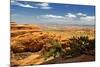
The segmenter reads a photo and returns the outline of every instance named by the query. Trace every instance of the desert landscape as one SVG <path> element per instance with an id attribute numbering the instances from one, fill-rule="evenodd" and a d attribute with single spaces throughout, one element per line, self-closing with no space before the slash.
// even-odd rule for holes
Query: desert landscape
<path id="1" fill-rule="evenodd" d="M 94 27 L 90 27 L 74 26 L 68 26 L 60 28 L 56 27 L 45 26 L 33 24 L 18 24 L 15 22 L 11 22 L 11 65 L 12 67 L 17 66 L 35 65 L 47 64 L 64 63 L 79 62 L 94 61 L 95 59 L 95 31 Z"/>
<path id="2" fill-rule="evenodd" d="M 11 49 L 10 54 L 11 52 L 11 67 L 22 66 L 20 67 L 37 65 L 51 64 L 70 63 L 80 62 L 84 62 L 95 61 L 95 6 L 89 5 L 68 4 L 55 3 L 43 2 L 24 1 L 11 0 L 10 10 L 11 12 L 10 26 L 11 28 L 11 37 L 10 41 Z"/>

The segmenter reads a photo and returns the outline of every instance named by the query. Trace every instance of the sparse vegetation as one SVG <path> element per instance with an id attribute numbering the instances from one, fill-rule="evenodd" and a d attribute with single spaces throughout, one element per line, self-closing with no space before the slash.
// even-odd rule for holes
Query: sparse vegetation
<path id="1" fill-rule="evenodd" d="M 95 50 L 95 43 L 94 39 L 92 40 L 89 39 L 88 36 L 83 36 L 79 37 L 75 37 L 71 38 L 69 42 L 71 50 L 67 51 L 67 53 L 65 54 L 73 56 L 77 55 L 84 54 L 88 53 L 88 55 L 90 50 Z"/>
<path id="2" fill-rule="evenodd" d="M 51 48 L 50 47 L 48 51 L 45 50 L 44 52 L 46 53 L 42 53 L 45 55 L 43 55 L 45 59 L 45 60 L 49 58 L 50 57 L 54 57 L 55 58 L 56 57 L 63 56 L 65 52 L 65 51 L 62 47 L 61 42 L 60 42 L 57 40 L 50 40 Z"/>
<path id="3" fill-rule="evenodd" d="M 93 40 L 89 40 L 88 36 L 82 36 L 80 37 L 74 37 L 68 40 L 70 41 L 68 43 L 70 46 L 69 45 L 70 49 L 68 50 L 62 48 L 62 46 L 61 42 L 60 42 L 56 40 L 51 40 L 50 42 L 52 46 L 52 49 L 51 47 L 48 51 L 47 50 L 45 55 L 44 53 L 44 57 L 47 59 L 49 57 L 53 57 L 51 56 L 55 57 L 53 58 L 61 56 L 65 57 L 63 56 L 67 57 L 71 56 L 69 57 L 78 56 L 82 54 L 89 54 L 94 55 L 94 52 L 89 53 L 91 52 L 89 51 L 95 50 L 95 42 L 93 38 Z M 66 47 L 65 46 L 65 48 L 66 48 Z"/>

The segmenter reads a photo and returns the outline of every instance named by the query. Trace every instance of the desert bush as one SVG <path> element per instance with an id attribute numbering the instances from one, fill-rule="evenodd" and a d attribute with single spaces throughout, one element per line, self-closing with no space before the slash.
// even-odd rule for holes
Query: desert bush
<path id="1" fill-rule="evenodd" d="M 89 39 L 88 36 L 82 36 L 80 37 L 74 37 L 70 39 L 68 40 L 70 40 L 69 43 L 71 49 L 65 53 L 67 54 L 65 55 L 69 55 L 73 56 L 83 54 L 89 53 L 89 51 L 95 49 L 95 43 L 94 39 L 92 40 Z"/>
<path id="2" fill-rule="evenodd" d="M 95 39 L 91 39 L 90 41 L 89 39 L 89 45 L 85 45 L 85 48 L 88 50 L 83 52 L 86 54 L 95 56 L 93 55 L 95 55 Z"/>
<path id="3" fill-rule="evenodd" d="M 49 40 L 49 42 L 51 46 L 52 47 L 47 50 L 45 50 L 44 54 L 43 52 L 43 57 L 44 57 L 46 61 L 48 59 L 46 58 L 52 57 L 56 58 L 55 57 L 63 56 L 65 54 L 65 50 L 63 49 L 60 41 L 56 40 L 52 39 L 54 40 Z"/>

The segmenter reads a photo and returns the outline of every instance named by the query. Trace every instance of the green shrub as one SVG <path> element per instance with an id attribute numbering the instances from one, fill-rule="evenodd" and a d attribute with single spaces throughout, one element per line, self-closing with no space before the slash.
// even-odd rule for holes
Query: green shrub
<path id="1" fill-rule="evenodd" d="M 54 57 L 55 58 L 56 57 L 63 56 L 65 52 L 64 48 L 63 50 L 61 44 L 58 40 L 50 40 L 49 43 L 51 44 L 51 48 L 47 51 L 46 50 L 44 54 L 43 52 L 43 58 L 44 56 L 45 60 L 50 57 Z"/>
<path id="2" fill-rule="evenodd" d="M 95 43 L 94 39 L 92 40 L 89 39 L 88 36 L 83 36 L 79 37 L 74 37 L 70 39 L 68 40 L 70 40 L 69 43 L 71 49 L 65 53 L 67 54 L 65 55 L 72 55 L 73 56 L 83 54 L 89 53 L 89 50 L 91 50 L 95 49 Z"/>

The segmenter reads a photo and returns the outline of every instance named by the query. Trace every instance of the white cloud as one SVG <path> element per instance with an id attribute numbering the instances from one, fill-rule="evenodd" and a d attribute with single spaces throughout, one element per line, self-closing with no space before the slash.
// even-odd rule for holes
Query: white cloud
<path id="1" fill-rule="evenodd" d="M 40 4 L 35 4 L 41 8 L 39 9 L 52 9 L 52 7 L 50 7 L 49 3 L 38 3 Z"/>
<path id="2" fill-rule="evenodd" d="M 23 4 L 18 2 L 14 0 L 11 0 L 11 5 L 17 5 L 21 7 L 31 8 L 35 8 L 46 9 L 52 9 L 52 7 L 50 7 L 49 3 L 42 3 L 34 4 L 37 6 L 33 6 L 29 4 Z"/>
<path id="3" fill-rule="evenodd" d="M 64 24 L 64 25 L 68 24 L 72 24 L 85 25 L 94 25 L 95 23 L 95 16 L 80 16 L 76 15 L 76 12 L 75 14 L 69 13 L 66 14 L 68 15 L 62 15 L 64 16 L 60 15 L 55 15 L 53 14 L 41 15 L 37 18 L 42 20 L 42 22 L 50 23 L 53 22 L 59 24 Z"/>
<path id="4" fill-rule="evenodd" d="M 14 0 L 11 0 L 11 5 L 17 5 L 21 7 L 32 8 L 39 8 L 37 7 L 32 6 L 29 4 L 23 4 L 18 2 Z"/>
<path id="5" fill-rule="evenodd" d="M 64 16 L 67 16 L 65 17 L 76 18 L 76 15 L 75 15 L 71 13 L 66 13 L 68 14 Z"/>
<path id="6" fill-rule="evenodd" d="M 93 16 L 87 16 L 85 17 L 80 17 L 81 20 L 91 21 L 95 20 L 95 17 Z"/>
<path id="7" fill-rule="evenodd" d="M 95 25 L 95 16 L 87 16 L 85 17 L 80 17 L 80 20 L 81 24 L 94 25 Z"/>
<path id="8" fill-rule="evenodd" d="M 57 19 L 62 18 L 63 20 L 64 17 L 63 16 L 59 16 L 51 14 L 47 15 L 43 15 L 43 17 L 48 18 L 59 18 Z"/>
<path id="9" fill-rule="evenodd" d="M 36 8 L 38 7 L 34 7 L 28 4 L 25 4 L 17 3 L 18 6 L 30 8 Z"/>
<path id="10" fill-rule="evenodd" d="M 51 9 L 51 7 L 40 7 L 40 9 Z"/>
<path id="11" fill-rule="evenodd" d="M 47 3 L 40 3 L 35 5 L 39 6 L 46 7 L 50 5 Z"/>
<path id="12" fill-rule="evenodd" d="M 82 16 L 87 16 L 87 15 L 82 13 L 78 13 L 75 15 Z"/>

